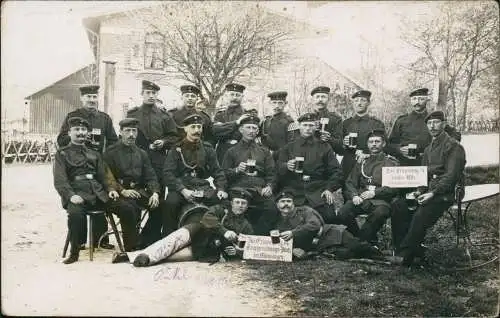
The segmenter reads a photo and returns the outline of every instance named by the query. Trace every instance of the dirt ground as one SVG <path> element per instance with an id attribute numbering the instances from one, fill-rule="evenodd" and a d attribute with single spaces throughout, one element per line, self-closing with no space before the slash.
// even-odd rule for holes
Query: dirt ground
<path id="1" fill-rule="evenodd" d="M 1 293 L 2 315 L 51 315 L 66 316 L 70 315 L 137 316 L 267 316 L 288 315 L 296 305 L 293 300 L 281 295 L 264 279 L 256 280 L 255 270 L 246 267 L 244 263 L 219 263 L 212 265 L 194 262 L 166 263 L 147 268 L 136 268 L 129 264 L 111 264 L 112 251 L 98 250 L 94 255 L 94 261 L 90 263 L 87 251 L 82 251 L 79 262 L 67 266 L 61 263 L 61 255 L 66 232 L 66 215 L 60 204 L 59 196 L 53 188 L 52 165 L 18 165 L 2 167 L 2 214 Z"/>

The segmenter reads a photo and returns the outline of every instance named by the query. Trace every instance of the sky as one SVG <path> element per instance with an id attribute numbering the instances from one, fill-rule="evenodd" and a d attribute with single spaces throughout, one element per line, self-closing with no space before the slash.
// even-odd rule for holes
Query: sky
<path id="1" fill-rule="evenodd" d="M 24 98 L 91 63 L 93 59 L 82 24 L 83 17 L 146 6 L 156 2 L 112 1 L 12 1 L 2 1 L 1 19 L 2 99 L 2 117 L 9 119 L 21 118 L 26 110 L 24 106 Z M 399 15 L 412 14 L 427 15 L 432 5 L 426 2 L 385 2 L 379 1 L 357 2 L 329 2 L 325 5 L 317 7 L 307 2 L 283 1 L 262 2 L 264 6 L 281 14 L 289 15 L 319 28 L 328 30 L 328 36 L 310 41 L 309 46 L 315 48 L 309 53 L 324 60 L 341 72 L 354 73 L 359 68 L 367 46 L 375 47 L 379 57 L 378 62 L 390 67 L 396 61 L 403 61 L 413 54 L 402 46 L 399 41 Z M 383 84 L 389 88 L 397 87 L 398 79 L 394 76 L 387 76 Z"/>

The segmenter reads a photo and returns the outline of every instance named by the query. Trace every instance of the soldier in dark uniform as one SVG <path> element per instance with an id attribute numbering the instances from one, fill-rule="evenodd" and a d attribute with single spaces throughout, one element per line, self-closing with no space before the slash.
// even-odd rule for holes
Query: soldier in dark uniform
<path id="1" fill-rule="evenodd" d="M 124 201 L 131 207 L 131 211 L 127 210 L 112 211 L 120 217 L 123 230 L 123 235 L 125 251 L 130 251 L 142 246 L 147 246 L 161 238 L 161 223 L 157 222 L 153 224 L 152 220 L 161 220 L 161 212 L 158 209 L 160 201 L 159 195 L 161 191 L 157 178 L 146 152 L 135 145 L 136 141 L 139 121 L 135 118 L 126 118 L 119 122 L 120 127 L 121 141 L 108 148 L 104 155 L 104 159 L 118 183 L 115 190 L 123 197 L 119 198 Z M 138 241 L 137 224 L 140 218 L 140 213 L 143 208 L 148 208 L 150 215 L 159 213 L 159 217 L 150 217 L 141 234 L 142 238 L 140 244 Z"/>
<path id="2" fill-rule="evenodd" d="M 341 259 L 363 257 L 372 257 L 381 258 L 380 252 L 365 242 L 362 242 L 348 231 L 344 225 L 326 224 L 320 214 L 309 206 L 296 206 L 295 199 L 295 193 L 292 191 L 282 191 L 276 198 L 277 207 L 280 212 L 280 216 L 278 221 L 276 227 L 280 232 L 280 237 L 286 241 L 293 239 L 293 255 L 299 259 L 305 257 L 307 252 L 327 252 L 334 251 L 336 258 Z"/>
<path id="3" fill-rule="evenodd" d="M 310 92 L 313 100 L 314 110 L 317 115 L 319 122 L 319 128 L 316 132 L 316 136 L 322 141 L 330 144 L 335 153 L 339 154 L 343 154 L 344 150 L 343 145 L 342 117 L 337 114 L 328 110 L 327 107 L 329 99 L 330 88 L 325 86 L 320 86 L 315 88 Z"/>
<path id="4" fill-rule="evenodd" d="M 364 241 L 372 242 L 376 239 L 376 235 L 386 220 L 391 215 L 390 205 L 392 198 L 398 194 L 398 189 L 382 186 L 382 167 L 391 167 L 399 165 L 396 159 L 387 155 L 382 151 L 386 143 L 385 130 L 374 130 L 368 136 L 368 148 L 371 155 L 360 163 L 356 163 L 346 181 L 345 190 L 345 195 L 349 201 L 346 202 L 339 211 L 339 216 L 352 234 Z M 360 230 L 356 221 L 356 217 L 361 214 L 368 214 L 368 218 Z"/>
<path id="5" fill-rule="evenodd" d="M 86 218 L 85 211 L 92 209 L 98 209 L 105 208 L 108 201 L 108 195 L 113 199 L 117 199 L 119 195 L 115 190 L 108 193 L 104 162 L 98 152 L 86 147 L 85 143 L 90 126 L 89 122 L 79 117 L 72 117 L 67 120 L 70 143 L 57 151 L 53 170 L 55 188 L 61 197 L 63 208 L 68 212 L 68 224 L 71 247 L 69 256 L 63 263 L 70 264 L 78 260 L 81 241 L 86 232 Z M 97 242 L 101 234 L 105 232 L 107 223 L 96 223 L 96 229 L 93 240 Z"/>
<path id="6" fill-rule="evenodd" d="M 104 112 L 98 110 L 98 97 L 99 85 L 82 86 L 80 88 L 82 107 L 68 113 L 62 124 L 59 135 L 57 137 L 57 143 L 59 147 L 64 147 L 70 143 L 70 138 L 68 134 L 70 127 L 68 121 L 69 118 L 78 117 L 82 118 L 89 122 L 90 126 L 85 144 L 87 147 L 97 151 L 102 154 L 105 148 L 115 143 L 118 139 L 110 116 Z M 95 217 L 98 228 L 106 230 L 107 223 L 103 214 Z M 84 222 L 83 233 L 81 236 L 82 249 L 86 241 L 87 224 Z M 101 247 L 112 249 L 114 247 L 109 243 L 109 239 L 107 236 L 103 239 Z"/>
<path id="7" fill-rule="evenodd" d="M 268 118 L 265 119 L 262 124 L 261 130 L 262 138 L 261 136 L 262 144 L 270 149 L 273 153 L 274 159 L 277 159 L 279 149 L 292 140 L 292 134 L 288 130 L 289 125 L 294 121 L 290 116 L 283 111 L 287 104 L 287 92 L 283 91 L 269 93 L 267 96 L 270 98 L 270 101 L 274 114 Z"/>
<path id="8" fill-rule="evenodd" d="M 317 118 L 316 114 L 311 113 L 307 113 L 298 118 L 299 126 L 300 136 L 290 143 L 281 149 L 278 158 L 278 182 L 283 189 L 287 190 L 291 189 L 295 191 L 297 195 L 295 199 L 297 205 L 309 205 L 320 213 L 326 223 L 337 223 L 335 214 L 334 197 L 333 193 L 341 187 L 343 182 L 343 178 L 341 169 L 334 153 L 329 143 L 323 142 L 314 137 Z"/>
<path id="9" fill-rule="evenodd" d="M 163 184 L 162 176 L 162 172 L 167 150 L 169 150 L 179 139 L 175 122 L 168 114 L 166 110 L 157 107 L 155 104 L 160 87 L 150 81 L 142 80 L 142 90 L 141 94 L 143 98 L 143 104 L 128 111 L 127 118 L 137 118 L 139 121 L 139 128 L 137 140 L 137 145 L 148 153 L 151 163 L 161 185 Z"/>
<path id="10" fill-rule="evenodd" d="M 432 137 L 430 145 L 425 148 L 422 158 L 422 165 L 428 166 L 428 187 L 420 187 L 415 194 L 418 204 L 418 208 L 413 216 L 409 229 L 400 246 L 398 253 L 402 258 L 402 265 L 409 266 L 413 263 L 414 258 L 421 255 L 421 244 L 424 240 L 427 230 L 431 228 L 448 208 L 454 203 L 455 187 L 458 183 L 463 182 L 463 172 L 466 162 L 465 152 L 463 147 L 453 138 L 443 131 L 446 124 L 443 111 L 434 111 L 427 116 L 425 120 L 428 129 Z"/>
<path id="11" fill-rule="evenodd" d="M 251 193 L 241 188 L 231 188 L 230 193 L 230 205 L 218 204 L 211 207 L 201 216 L 201 220 L 187 223 L 174 232 L 143 250 L 130 253 L 116 260 L 119 262 L 130 261 L 137 267 L 151 266 L 163 260 L 188 261 L 193 260 L 207 262 L 215 262 L 219 260 L 221 253 L 227 258 L 241 257 L 244 251 L 236 244 L 240 234 L 253 235 L 252 226 L 244 216 L 251 201 Z"/>
<path id="12" fill-rule="evenodd" d="M 357 161 L 360 162 L 369 156 L 367 145 L 367 138 L 369 133 L 374 130 L 385 130 L 385 126 L 383 122 L 368 114 L 368 108 L 370 104 L 371 92 L 366 90 L 360 90 L 352 95 L 355 114 L 343 122 L 343 141 L 344 149 L 343 158 L 341 163 L 343 173 L 347 177 Z M 357 134 L 357 141 L 356 145 L 350 145 L 349 140 L 349 134 Z"/>
<path id="13" fill-rule="evenodd" d="M 270 150 L 263 146 L 256 144 L 255 139 L 258 134 L 260 121 L 258 117 L 252 116 L 241 120 L 239 130 L 242 136 L 238 143 L 227 151 L 222 164 L 228 183 L 228 187 L 240 187 L 249 190 L 253 195 L 252 204 L 247 215 L 255 231 L 259 235 L 267 235 L 276 219 L 277 213 L 274 202 L 272 199 L 273 190 L 276 186 L 276 176 L 275 165 Z"/>
<path id="14" fill-rule="evenodd" d="M 402 166 L 417 166 L 421 165 L 423 152 L 426 147 L 431 143 L 432 137 L 425 123 L 425 119 L 428 115 L 427 104 L 429 100 L 429 91 L 426 87 L 414 90 L 410 94 L 410 99 L 412 107 L 412 111 L 407 114 L 399 116 L 394 123 L 391 131 L 385 151 L 389 154 L 397 158 Z M 414 188 L 400 189 L 402 198 L 394 201 L 393 213 L 399 213 L 397 215 L 393 215 L 393 223 L 400 224 L 400 228 L 392 226 L 393 238 L 393 244 L 397 249 L 405 235 L 411 220 L 411 216 L 412 212 L 408 210 L 408 205 L 404 198 L 406 194 L 415 190 Z M 456 131 L 453 127 L 446 125 L 445 130 L 448 134 L 458 140 L 461 138 L 460 133 Z M 408 211 L 407 213 L 400 213 L 400 211 Z"/>
<path id="15" fill-rule="evenodd" d="M 244 111 L 241 105 L 241 101 L 243 97 L 243 91 L 245 90 L 245 86 L 234 83 L 226 85 L 224 96 L 229 100 L 229 104 L 226 110 L 217 113 L 214 118 L 213 131 L 214 136 L 217 141 L 217 148 L 216 146 L 217 158 L 220 164 L 222 162 L 224 155 L 228 149 L 236 144 L 241 137 L 241 135 L 238 130 L 240 119 L 250 116 L 248 114 L 244 114 Z"/>
<path id="16" fill-rule="evenodd" d="M 182 125 L 183 120 L 188 116 L 194 114 L 198 114 L 202 117 L 203 121 L 203 141 L 208 142 L 214 146 L 214 138 L 212 132 L 212 122 L 209 115 L 203 111 L 196 109 L 196 103 L 201 93 L 200 89 L 198 87 L 191 85 L 184 85 L 180 87 L 182 95 L 183 102 L 183 106 L 179 109 L 175 108 L 170 110 L 169 112 L 171 116 L 175 121 L 178 128 L 178 132 L 179 136 L 183 136 L 184 132 Z"/>
<path id="17" fill-rule="evenodd" d="M 98 94 L 99 86 L 95 85 L 80 87 L 82 107 L 68 113 L 61 127 L 59 135 L 57 137 L 57 143 L 59 147 L 67 146 L 70 142 L 70 138 L 68 135 L 69 128 L 68 119 L 74 117 L 81 117 L 88 121 L 90 125 L 89 135 L 86 143 L 87 147 L 94 149 L 102 154 L 105 147 L 110 146 L 118 140 L 112 121 L 109 115 L 97 109 L 98 103 Z"/>
<path id="18" fill-rule="evenodd" d="M 163 237 L 174 231 L 177 227 L 180 213 L 183 206 L 190 202 L 200 202 L 208 206 L 218 203 L 220 200 L 228 198 L 225 191 L 226 179 L 222 170 L 217 160 L 215 151 L 210 144 L 202 142 L 201 138 L 203 127 L 203 120 L 200 115 L 194 114 L 185 118 L 183 124 L 186 136 L 173 150 L 168 152 L 164 168 L 164 176 L 165 184 L 169 190 L 165 204 L 165 208 L 163 212 Z M 213 177 L 213 182 L 216 188 L 212 188 L 206 178 Z"/>

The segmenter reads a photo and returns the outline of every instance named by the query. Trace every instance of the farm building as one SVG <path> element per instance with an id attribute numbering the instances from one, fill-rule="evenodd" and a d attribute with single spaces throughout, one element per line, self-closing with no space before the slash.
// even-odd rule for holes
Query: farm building
<path id="1" fill-rule="evenodd" d="M 89 65 L 71 74 L 51 85 L 25 98 L 25 100 L 29 108 L 29 133 L 37 135 L 56 135 L 58 132 L 67 113 L 81 106 L 79 87 L 85 85 L 96 83 L 95 65 Z"/>

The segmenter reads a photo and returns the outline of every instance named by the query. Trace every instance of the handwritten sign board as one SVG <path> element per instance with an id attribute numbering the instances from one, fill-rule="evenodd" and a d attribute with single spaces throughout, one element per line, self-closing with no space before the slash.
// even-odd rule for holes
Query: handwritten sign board
<path id="1" fill-rule="evenodd" d="M 263 260 L 268 261 L 273 261 L 292 262 L 292 253 L 293 239 L 286 241 L 280 238 L 280 243 L 273 244 L 270 236 L 264 236 L 246 235 L 242 238 L 240 233 L 240 239 L 246 241 L 243 254 L 243 259 Z"/>
<path id="2" fill-rule="evenodd" d="M 393 188 L 410 188 L 422 186 L 427 186 L 427 166 L 397 166 L 395 167 L 382 167 L 382 186 L 385 186 Z"/>

